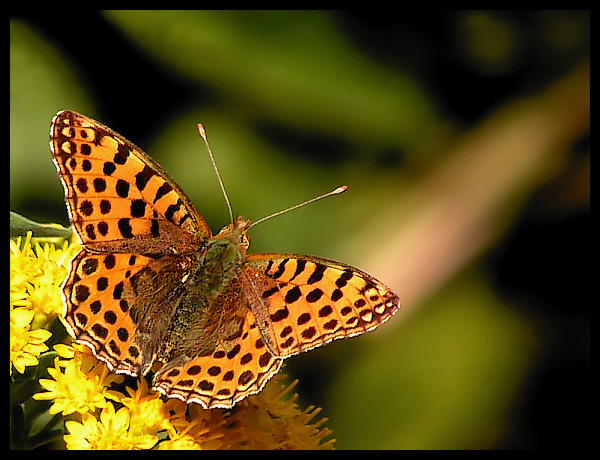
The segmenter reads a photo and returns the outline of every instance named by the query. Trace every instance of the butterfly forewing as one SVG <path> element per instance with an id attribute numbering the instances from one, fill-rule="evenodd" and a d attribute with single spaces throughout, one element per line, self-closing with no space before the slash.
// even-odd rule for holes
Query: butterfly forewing
<path id="1" fill-rule="evenodd" d="M 142 252 L 146 253 L 191 252 L 197 249 L 200 243 L 211 236 L 208 226 L 182 191 L 160 166 L 137 147 L 110 129 L 91 119 L 70 111 L 64 111 L 57 114 L 52 122 L 50 143 L 54 161 L 63 184 L 71 222 L 84 246 L 89 249 L 107 252 Z"/>

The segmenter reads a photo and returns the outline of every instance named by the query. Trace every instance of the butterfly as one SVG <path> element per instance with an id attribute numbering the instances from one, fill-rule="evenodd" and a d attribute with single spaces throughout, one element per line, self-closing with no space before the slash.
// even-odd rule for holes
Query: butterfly
<path id="1" fill-rule="evenodd" d="M 69 333 L 77 342 L 87 345 L 112 371 L 138 377 L 148 373 L 155 362 L 163 363 L 153 376 L 152 387 L 164 395 L 199 404 L 206 408 L 230 408 L 249 395 L 257 393 L 278 370 L 286 357 L 323 345 L 335 339 L 358 335 L 375 328 L 390 318 L 400 307 L 399 298 L 385 285 L 365 272 L 339 262 L 309 255 L 269 253 L 247 254 L 249 221 L 240 216 L 215 235 L 179 186 L 152 158 L 126 139 L 98 122 L 72 111 L 61 111 L 52 120 L 50 135 L 52 157 L 63 186 L 70 222 L 83 248 L 72 261 L 62 292 L 65 307 L 63 318 Z"/>

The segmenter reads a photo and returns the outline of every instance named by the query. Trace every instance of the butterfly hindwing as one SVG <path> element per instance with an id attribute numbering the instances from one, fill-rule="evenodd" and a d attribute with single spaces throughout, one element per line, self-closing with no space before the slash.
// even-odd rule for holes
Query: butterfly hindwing
<path id="1" fill-rule="evenodd" d="M 242 282 L 247 286 L 246 291 L 252 293 L 250 304 L 263 328 L 263 334 L 275 354 L 282 357 L 308 350 L 325 344 L 335 339 L 357 335 L 373 329 L 389 319 L 399 308 L 399 299 L 390 289 L 368 274 L 348 265 L 322 258 L 289 254 L 250 254 L 246 259 Z"/>
<path id="2" fill-rule="evenodd" d="M 184 293 L 183 287 L 180 282 L 186 271 L 183 257 L 164 256 L 156 259 L 137 254 L 121 253 L 91 253 L 82 249 L 72 261 L 70 273 L 63 286 L 63 295 L 65 303 L 64 319 L 71 334 L 79 342 L 87 345 L 116 372 L 137 376 L 145 374 L 150 368 L 157 354 L 179 300 Z"/>
<path id="3" fill-rule="evenodd" d="M 153 388 L 170 397 L 175 397 L 184 401 L 198 403 L 207 408 L 228 408 L 247 396 L 259 392 L 273 374 L 277 372 L 282 363 L 282 359 L 273 356 L 265 344 L 256 323 L 255 317 L 251 311 L 247 310 L 236 336 L 227 342 L 221 342 L 208 354 L 187 360 L 177 358 L 170 361 L 155 374 Z"/>

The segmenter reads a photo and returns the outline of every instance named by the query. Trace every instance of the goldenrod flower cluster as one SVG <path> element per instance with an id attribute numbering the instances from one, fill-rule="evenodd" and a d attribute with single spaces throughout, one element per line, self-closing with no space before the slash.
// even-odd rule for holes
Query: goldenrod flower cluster
<path id="1" fill-rule="evenodd" d="M 329 429 L 320 427 L 327 419 L 311 423 L 320 410 L 311 407 L 301 412 L 296 402 L 297 395 L 289 396 L 295 383 L 285 386 L 283 377 L 279 375 L 272 379 L 259 394 L 248 397 L 230 410 L 217 409 L 207 410 L 196 404 L 188 405 L 176 399 L 167 399 L 149 388 L 146 378 L 137 379 L 111 373 L 106 365 L 98 360 L 87 347 L 71 342 L 61 322 L 63 308 L 60 287 L 67 273 L 70 261 L 79 249 L 78 245 L 65 242 L 60 249 L 51 244 L 41 245 L 31 241 L 30 234 L 23 240 L 10 241 L 10 297 L 11 439 L 12 447 L 21 448 L 45 445 L 70 449 L 320 449 L 333 447 Z"/>

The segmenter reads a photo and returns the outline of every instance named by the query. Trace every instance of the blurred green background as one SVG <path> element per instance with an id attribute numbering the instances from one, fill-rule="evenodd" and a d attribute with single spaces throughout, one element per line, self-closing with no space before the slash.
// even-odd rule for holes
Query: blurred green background
<path id="1" fill-rule="evenodd" d="M 231 11 L 93 12 L 65 9 L 12 13 L 10 27 L 10 208 L 36 221 L 68 224 L 61 187 L 48 152 L 48 128 L 53 115 L 64 108 L 79 111 L 107 125 L 147 151 L 177 180 L 215 232 L 228 222 L 227 211 L 195 123 L 203 122 L 236 214 L 254 219 L 346 184 L 348 192 L 254 227 L 250 252 L 294 252 L 321 255 L 355 265 L 379 277 L 402 297 L 403 307 L 395 318 L 373 333 L 347 340 L 287 360 L 286 373 L 297 379 L 301 404 L 321 406 L 340 448 L 384 449 L 586 448 L 590 443 L 589 335 L 590 279 L 588 264 L 590 247 L 589 55 L 590 23 L 588 11 L 489 12 L 485 11 L 384 13 L 359 11 Z"/>

